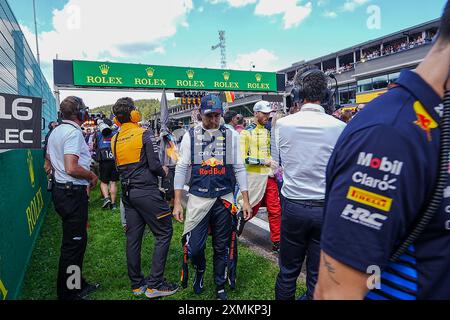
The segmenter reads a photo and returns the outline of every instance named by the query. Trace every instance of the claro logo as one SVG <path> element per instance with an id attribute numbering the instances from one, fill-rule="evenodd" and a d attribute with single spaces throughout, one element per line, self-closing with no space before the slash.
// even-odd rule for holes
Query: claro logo
<path id="1" fill-rule="evenodd" d="M 390 160 L 386 157 L 379 158 L 375 157 L 372 153 L 361 152 L 359 155 L 357 164 L 361 166 L 368 167 L 375 169 L 398 176 L 402 172 L 403 162 L 395 160 L 394 161 Z"/>

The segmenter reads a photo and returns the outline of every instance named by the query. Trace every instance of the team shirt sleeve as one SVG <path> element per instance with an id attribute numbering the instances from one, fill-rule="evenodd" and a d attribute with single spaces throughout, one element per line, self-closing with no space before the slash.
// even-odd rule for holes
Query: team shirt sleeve
<path id="1" fill-rule="evenodd" d="M 322 237 L 322 250 L 335 259 L 353 268 L 365 273 L 370 266 L 379 266 L 382 270 L 386 267 L 393 252 L 410 229 L 414 220 L 421 211 L 426 198 L 424 190 L 427 182 L 427 172 L 421 158 L 414 155 L 417 151 L 410 140 L 400 135 L 394 127 L 382 125 L 360 131 L 340 139 L 330 160 L 327 171 L 327 201 L 325 209 Z"/>

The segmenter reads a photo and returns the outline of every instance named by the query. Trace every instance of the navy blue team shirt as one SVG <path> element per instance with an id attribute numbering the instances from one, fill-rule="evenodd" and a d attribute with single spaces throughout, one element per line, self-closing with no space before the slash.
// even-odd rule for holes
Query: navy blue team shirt
<path id="1" fill-rule="evenodd" d="M 378 300 L 391 299 L 413 300 L 418 299 L 450 299 L 450 186 L 446 189 L 441 207 L 423 234 L 395 264 L 388 260 L 411 229 L 415 221 L 423 212 L 432 194 L 439 170 L 440 120 L 443 110 L 442 99 L 417 73 L 407 70 L 402 72 L 397 85 L 371 103 L 350 122 L 338 141 L 327 168 L 327 191 L 322 238 L 322 248 L 325 253 L 340 262 L 361 272 L 372 274 L 377 265 L 382 272 L 381 288 L 370 290 L 366 298 Z"/>

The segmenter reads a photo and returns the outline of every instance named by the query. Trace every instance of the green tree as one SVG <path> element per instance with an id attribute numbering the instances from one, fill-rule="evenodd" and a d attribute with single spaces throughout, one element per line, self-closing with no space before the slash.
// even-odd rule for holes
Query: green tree
<path id="1" fill-rule="evenodd" d="M 142 99 L 140 100 L 135 100 L 135 104 L 142 116 L 142 120 L 148 120 L 152 117 L 154 113 L 160 111 L 160 99 Z M 105 105 L 92 109 L 91 108 L 91 113 L 98 113 L 102 112 L 104 114 L 109 118 L 111 115 L 113 105 Z M 174 106 L 178 103 L 176 99 L 174 100 L 169 100 L 169 106 Z"/>

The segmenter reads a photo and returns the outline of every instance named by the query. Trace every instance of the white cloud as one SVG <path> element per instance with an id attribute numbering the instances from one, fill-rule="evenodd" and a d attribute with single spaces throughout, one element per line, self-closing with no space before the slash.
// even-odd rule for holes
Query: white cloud
<path id="1" fill-rule="evenodd" d="M 212 4 L 224 3 L 228 3 L 231 7 L 242 7 L 247 5 L 250 4 L 256 3 L 258 0 L 206 0 Z"/>
<path id="2" fill-rule="evenodd" d="M 152 51 L 153 53 L 164 54 L 166 53 L 165 48 L 164 46 L 160 46 L 156 48 Z"/>
<path id="3" fill-rule="evenodd" d="M 342 9 L 343 11 L 352 12 L 356 10 L 359 7 L 369 2 L 371 0 L 346 0 L 346 1 L 342 7 Z"/>
<path id="4" fill-rule="evenodd" d="M 53 10 L 53 31 L 40 33 L 39 37 L 42 60 L 50 63 L 58 53 L 59 59 L 106 59 L 113 61 L 119 58 L 134 56 L 149 52 L 163 53 L 161 42 L 177 33 L 178 26 L 188 26 L 186 19 L 187 14 L 193 9 L 193 0 L 165 0 L 164 2 L 133 0 L 122 1 L 90 0 L 69 0 L 62 10 Z M 129 8 L 133 8 L 132 14 L 127 14 Z"/>
<path id="5" fill-rule="evenodd" d="M 287 29 L 294 27 L 298 25 L 312 13 L 312 4 L 313 3 L 309 2 L 304 5 L 298 5 L 298 0 L 280 0 L 276 1 L 270 0 L 259 0 L 259 2 L 255 9 L 255 14 L 260 15 L 266 16 L 270 16 L 279 14 L 283 14 L 284 28 Z"/>
<path id="6" fill-rule="evenodd" d="M 327 11 L 329 10 L 325 11 L 323 15 L 325 16 L 323 17 L 331 18 L 335 18 L 339 15 L 334 11 Z"/>
<path id="7" fill-rule="evenodd" d="M 255 10 L 255 15 L 268 16 L 283 14 L 284 28 L 287 29 L 298 25 L 312 13 L 312 2 L 308 2 L 304 5 L 298 4 L 302 0 L 206 0 L 212 4 L 227 3 L 232 7 L 242 7 L 251 4 L 257 3 Z M 323 1 L 325 0 L 318 0 Z"/>
<path id="8" fill-rule="evenodd" d="M 230 68 L 236 70 L 242 70 L 247 71 L 251 70 L 264 71 L 276 71 L 280 69 L 277 62 L 279 59 L 274 53 L 265 49 L 260 49 L 254 52 L 242 54 L 239 54 L 234 62 L 229 65 Z M 255 66 L 255 68 L 252 67 Z"/>
<path id="9" fill-rule="evenodd" d="M 53 86 L 52 71 L 52 62 L 55 57 L 68 60 L 81 59 L 104 60 L 115 61 L 125 57 L 131 62 L 148 53 L 165 54 L 165 48 L 163 42 L 174 35 L 180 26 L 188 27 L 187 16 L 194 8 L 192 0 L 166 0 L 161 2 L 136 0 L 118 1 L 96 0 L 68 0 L 63 9 L 53 11 L 52 31 L 39 34 L 39 41 L 42 69 L 51 87 Z M 125 93 L 104 92 L 106 93 L 81 91 L 79 95 L 87 98 L 91 106 L 113 103 Z M 24 35 L 34 54 L 36 55 L 35 33 L 25 26 L 20 25 Z M 128 93 L 134 98 L 158 97 L 158 94 L 136 93 Z M 62 97 L 77 93 L 73 91 L 62 92 Z M 132 14 L 127 14 L 132 7 Z"/>

